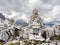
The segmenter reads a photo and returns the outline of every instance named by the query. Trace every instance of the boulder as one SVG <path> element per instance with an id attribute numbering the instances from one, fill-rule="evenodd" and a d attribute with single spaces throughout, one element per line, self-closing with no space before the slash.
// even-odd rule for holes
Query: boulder
<path id="1" fill-rule="evenodd" d="M 8 35 L 5 31 L 0 31 L 0 40 L 7 41 L 9 36 Z"/>

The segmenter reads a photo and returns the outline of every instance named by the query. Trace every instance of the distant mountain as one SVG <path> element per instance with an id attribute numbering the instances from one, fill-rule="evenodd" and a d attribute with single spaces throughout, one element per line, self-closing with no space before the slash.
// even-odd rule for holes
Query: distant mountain
<path id="1" fill-rule="evenodd" d="M 52 22 L 43 22 L 43 25 L 46 26 L 53 26 L 54 25 L 54 21 L 50 21 Z"/>
<path id="2" fill-rule="evenodd" d="M 43 25 L 48 26 L 53 26 L 55 24 L 53 23 L 43 23 Z"/>
<path id="3" fill-rule="evenodd" d="M 28 23 L 22 19 L 18 19 L 18 21 L 17 19 L 15 23 L 18 25 L 27 25 Z M 55 21 L 51 21 L 53 22 L 43 22 L 43 25 L 46 26 L 53 26 Z"/>
<path id="4" fill-rule="evenodd" d="M 18 25 L 27 25 L 27 21 L 26 23 L 23 19 L 18 19 L 18 21 L 17 19 L 15 23 Z"/>
<path id="5" fill-rule="evenodd" d="M 60 23 L 60 21 L 52 21 L 50 22 L 44 22 L 43 25 L 48 26 L 52 26 L 56 23 L 54 22 Z"/>
<path id="6" fill-rule="evenodd" d="M 5 16 L 1 13 L 0 14 L 0 18 L 4 20 L 5 20 Z"/>

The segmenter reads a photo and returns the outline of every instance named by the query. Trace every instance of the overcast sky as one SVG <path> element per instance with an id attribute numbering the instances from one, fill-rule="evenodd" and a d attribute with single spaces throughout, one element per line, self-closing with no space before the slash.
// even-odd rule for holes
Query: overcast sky
<path id="1" fill-rule="evenodd" d="M 21 19 L 19 18 L 26 20 L 26 22 L 31 15 L 32 11 L 32 10 L 36 8 L 38 10 L 39 14 L 44 20 L 44 22 L 58 21 L 60 20 L 60 0 L 0 0 L 0 13 L 1 11 L 4 15 L 5 14 L 6 17 L 10 18 Z"/>

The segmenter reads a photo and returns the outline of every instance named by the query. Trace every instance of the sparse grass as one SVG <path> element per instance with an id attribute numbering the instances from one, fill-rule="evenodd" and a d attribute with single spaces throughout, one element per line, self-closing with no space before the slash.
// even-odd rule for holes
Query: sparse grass
<path id="1" fill-rule="evenodd" d="M 10 43 L 7 45 L 16 45 L 14 43 Z"/>
<path id="2" fill-rule="evenodd" d="M 24 40 L 24 44 L 25 43 L 24 45 L 33 45 L 32 44 L 30 41 Z"/>
<path id="3" fill-rule="evenodd" d="M 56 36 L 54 36 L 49 39 L 54 40 L 59 40 L 60 42 L 60 37 Z"/>
<path id="4" fill-rule="evenodd" d="M 3 43 L 0 43 L 0 45 L 3 45 Z"/>
<path id="5" fill-rule="evenodd" d="M 19 42 L 16 42 L 15 45 L 20 45 Z"/>
<path id="6" fill-rule="evenodd" d="M 21 37 L 20 36 L 20 40 L 23 40 L 25 38 Z"/>
<path id="7" fill-rule="evenodd" d="M 59 37 L 55 40 L 59 40 L 60 42 L 60 38 Z"/>
<path id="8" fill-rule="evenodd" d="M 35 41 L 34 44 L 38 44 L 39 42 L 40 41 Z"/>
<path id="9" fill-rule="evenodd" d="M 20 45 L 19 42 L 15 42 L 17 43 L 10 43 L 7 45 Z"/>
<path id="10" fill-rule="evenodd" d="M 3 42 L 0 41 L 0 45 L 3 45 Z"/>

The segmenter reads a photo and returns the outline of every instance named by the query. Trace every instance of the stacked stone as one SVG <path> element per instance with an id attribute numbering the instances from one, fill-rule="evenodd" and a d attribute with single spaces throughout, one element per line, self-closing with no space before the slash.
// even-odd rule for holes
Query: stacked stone
<path id="1" fill-rule="evenodd" d="M 30 19 L 29 28 L 29 33 L 30 31 L 29 36 L 29 40 L 37 40 L 44 41 L 45 39 L 41 36 L 43 31 L 42 29 L 43 25 L 42 24 L 42 20 L 38 14 L 38 12 L 35 8 L 32 13 L 32 15 Z"/>
<path id="2" fill-rule="evenodd" d="M 34 8 L 32 15 L 30 19 L 29 27 L 34 28 L 42 28 L 42 20 L 38 15 L 38 11 L 35 9 Z"/>

